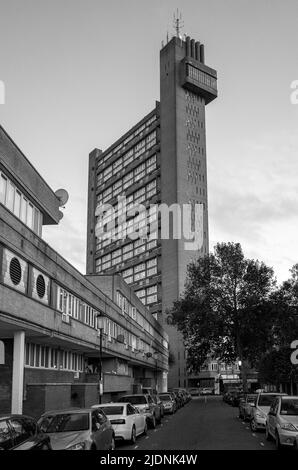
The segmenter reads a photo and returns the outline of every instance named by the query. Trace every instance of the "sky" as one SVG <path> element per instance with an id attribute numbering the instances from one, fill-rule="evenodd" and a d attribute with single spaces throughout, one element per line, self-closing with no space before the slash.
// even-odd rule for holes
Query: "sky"
<path id="1" fill-rule="evenodd" d="M 104 150 L 153 108 L 159 97 L 159 52 L 168 30 L 170 37 L 174 32 L 172 25 L 173 15 L 177 8 L 182 12 L 184 24 L 183 32 L 204 43 L 206 64 L 218 71 L 218 98 L 207 106 L 206 115 L 210 250 L 217 242 L 230 241 L 240 242 L 247 257 L 261 260 L 273 267 L 279 282 L 289 278 L 289 270 L 298 260 L 298 106 L 291 103 L 291 83 L 298 78 L 298 0 L 186 0 L 180 1 L 160 0 L 30 0 L 0 0 L 0 82 L 5 83 L 5 104 L 0 104 L 0 123 L 53 189 L 66 188 L 70 196 L 59 226 L 44 227 L 44 239 L 85 274 L 87 215 L 88 156 L 95 147 Z"/>

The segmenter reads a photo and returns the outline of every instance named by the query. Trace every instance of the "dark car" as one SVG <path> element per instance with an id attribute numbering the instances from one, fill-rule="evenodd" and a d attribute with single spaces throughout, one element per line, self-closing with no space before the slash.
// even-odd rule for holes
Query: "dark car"
<path id="1" fill-rule="evenodd" d="M 109 420 L 102 409 L 84 408 L 86 409 L 71 409 L 52 411 L 43 414 L 38 422 L 41 429 L 45 432 L 50 435 L 51 443 L 53 450 L 114 450 L 115 446 L 115 436 L 113 428 Z"/>
<path id="2" fill-rule="evenodd" d="M 24 415 L 11 414 L 9 415 L 0 415 L 0 450 L 52 450 L 50 439 L 48 435 L 42 432 L 35 419 Z"/>
<path id="3" fill-rule="evenodd" d="M 231 405 L 234 407 L 239 407 L 240 401 L 245 398 L 245 394 L 242 392 L 238 392 L 234 394 L 233 395 L 231 401 Z"/>

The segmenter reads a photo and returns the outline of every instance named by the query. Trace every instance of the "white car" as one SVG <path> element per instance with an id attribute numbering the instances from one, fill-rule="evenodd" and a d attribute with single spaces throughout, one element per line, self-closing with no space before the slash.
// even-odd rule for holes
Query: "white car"
<path id="1" fill-rule="evenodd" d="M 147 428 L 146 415 L 142 413 L 136 408 L 129 403 L 119 402 L 121 403 L 112 403 L 93 405 L 92 408 L 101 408 L 111 423 L 114 430 L 116 440 L 127 440 L 133 445 L 136 441 L 137 436 L 147 433 Z"/>
<path id="2" fill-rule="evenodd" d="M 255 432 L 261 430 L 265 431 L 266 427 L 266 423 L 267 415 L 269 411 L 271 406 L 277 397 L 282 396 L 287 396 L 287 394 L 278 393 L 274 392 L 259 392 L 256 399 L 255 405 L 251 407 L 251 411 L 252 409 L 250 426 L 252 431 Z"/>
<path id="3" fill-rule="evenodd" d="M 298 433 L 298 396 L 284 396 L 282 397 L 277 397 L 273 403 L 268 414 L 266 422 L 266 436 L 267 440 L 275 439 L 276 447 L 278 450 L 283 446 L 297 447 Z"/>

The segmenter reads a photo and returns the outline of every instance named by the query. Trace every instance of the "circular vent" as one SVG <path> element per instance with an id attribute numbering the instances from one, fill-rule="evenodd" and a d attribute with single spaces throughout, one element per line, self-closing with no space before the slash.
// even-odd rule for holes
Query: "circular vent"
<path id="1" fill-rule="evenodd" d="M 20 261 L 17 258 L 13 257 L 10 263 L 10 278 L 14 285 L 18 285 L 20 282 L 22 277 L 22 273 Z"/>
<path id="2" fill-rule="evenodd" d="M 43 298 L 45 294 L 45 289 L 46 289 L 44 277 L 42 275 L 38 275 L 36 283 L 36 287 L 37 293 L 40 298 Z"/>

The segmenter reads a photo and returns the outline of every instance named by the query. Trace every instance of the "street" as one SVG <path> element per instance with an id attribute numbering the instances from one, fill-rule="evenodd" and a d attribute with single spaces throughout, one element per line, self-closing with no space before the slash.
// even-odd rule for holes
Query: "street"
<path id="1" fill-rule="evenodd" d="M 195 397 L 174 415 L 165 415 L 161 425 L 157 426 L 155 430 L 150 429 L 147 436 L 141 436 L 133 447 L 126 444 L 118 443 L 117 448 L 122 451 L 126 449 L 151 450 L 262 450 L 275 449 L 275 444 L 271 442 L 267 442 L 265 438 L 265 433 L 252 433 L 248 424 L 238 418 L 238 408 L 234 408 L 224 403 L 221 397 L 207 396 L 209 397 Z"/>

